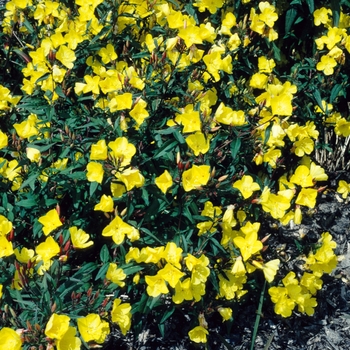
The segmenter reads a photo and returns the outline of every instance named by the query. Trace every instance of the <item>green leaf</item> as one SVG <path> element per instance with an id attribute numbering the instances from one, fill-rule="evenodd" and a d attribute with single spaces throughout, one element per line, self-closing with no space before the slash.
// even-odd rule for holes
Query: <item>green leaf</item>
<path id="1" fill-rule="evenodd" d="M 124 267 L 124 266 L 122 267 L 123 271 L 127 276 L 130 275 L 134 274 L 144 269 L 145 268 L 139 265 L 130 265 L 132 266 Z"/>
<path id="2" fill-rule="evenodd" d="M 21 189 L 22 189 L 28 186 L 34 191 L 35 187 L 34 185 L 36 180 L 40 174 L 41 173 L 35 173 L 28 178 L 28 179 L 23 182 L 20 188 Z"/>
<path id="3" fill-rule="evenodd" d="M 101 249 L 100 252 L 100 257 L 101 261 L 105 264 L 110 261 L 110 255 L 109 250 L 107 244 L 104 244 Z"/>
<path id="4" fill-rule="evenodd" d="M 99 184 L 98 182 L 94 181 L 90 183 L 90 187 L 89 191 L 90 197 L 92 197 L 96 190 Z"/>
<path id="5" fill-rule="evenodd" d="M 306 0 L 306 2 L 309 8 L 310 13 L 313 14 L 315 10 L 314 7 L 314 0 Z"/>
<path id="6" fill-rule="evenodd" d="M 338 0 L 331 0 L 331 7 L 333 18 L 333 27 L 338 27 L 340 18 L 340 12 L 341 10 L 340 5 L 340 1 Z"/>
<path id="7" fill-rule="evenodd" d="M 27 208 L 31 208 L 37 206 L 38 202 L 37 202 L 36 198 L 33 197 L 33 198 L 24 199 L 17 202 L 16 201 L 16 205 L 22 207 Z"/>
<path id="8" fill-rule="evenodd" d="M 166 141 L 159 150 L 159 152 L 154 155 L 153 158 L 153 159 L 157 159 L 162 157 L 164 155 L 169 155 L 168 153 L 173 150 L 178 143 L 178 142 L 179 141 L 170 139 L 171 140 Z"/>
<path id="9" fill-rule="evenodd" d="M 96 276 L 95 279 L 95 281 L 100 280 L 98 279 L 104 280 L 106 273 L 109 267 L 109 264 L 103 264 Z"/>
<path id="10" fill-rule="evenodd" d="M 324 108 L 323 108 L 321 95 L 319 91 L 315 89 L 312 93 L 313 96 L 316 102 L 323 112 L 325 112 Z"/>
<path id="11" fill-rule="evenodd" d="M 241 146 L 241 139 L 237 137 L 232 141 L 230 146 L 232 159 L 235 159 L 237 156 Z"/>
<path id="12" fill-rule="evenodd" d="M 289 33 L 297 15 L 297 10 L 293 7 L 292 7 L 286 11 L 285 31 L 287 35 Z"/>
<path id="13" fill-rule="evenodd" d="M 339 95 L 340 91 L 341 91 L 343 86 L 341 85 L 343 84 L 336 84 L 333 88 L 331 92 L 330 98 L 329 102 L 332 104 Z"/>
<path id="14" fill-rule="evenodd" d="M 152 238 L 153 238 L 153 240 L 161 244 L 162 245 L 163 245 L 163 241 L 162 241 L 155 236 L 152 232 L 145 228 L 140 228 L 140 231 L 144 232 L 146 235 Z"/>

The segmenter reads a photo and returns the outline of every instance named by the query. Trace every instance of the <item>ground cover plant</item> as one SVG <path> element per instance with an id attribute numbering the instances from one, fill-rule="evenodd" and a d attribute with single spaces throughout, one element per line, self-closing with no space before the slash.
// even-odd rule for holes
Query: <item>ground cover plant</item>
<path id="1" fill-rule="evenodd" d="M 183 335 L 209 348 L 212 336 L 208 330 L 218 317 L 233 332 L 234 319 L 247 298 L 253 296 L 260 300 L 256 328 L 263 304 L 285 319 L 295 313 L 312 316 L 317 306 L 317 293 L 322 287 L 324 274 L 330 274 L 337 265 L 336 244 L 329 232 L 322 232 L 315 238 L 301 236 L 292 240 L 300 265 L 291 267 L 282 249 L 270 248 L 269 241 L 276 240 L 283 246 L 291 237 L 275 236 L 270 225 L 299 225 L 307 214 L 316 208 L 318 195 L 327 189 L 328 172 L 345 168 L 349 160 L 347 147 L 350 128 L 346 98 L 349 86 L 350 18 L 348 1 L 319 1 L 316 6 L 313 0 L 275 1 L 179 1 L 11 0 L 1 9 L 0 58 L 0 313 L 0 349 L 85 349 L 103 347 L 111 335 L 119 331 L 121 339 L 131 333 L 136 347 L 138 336 L 148 322 L 157 323 L 160 335 L 165 336 L 173 318 L 184 317 Z M 350 184 L 340 179 L 338 190 L 344 199 L 349 195 Z M 336 162 L 326 162 L 332 154 L 338 154 Z"/>

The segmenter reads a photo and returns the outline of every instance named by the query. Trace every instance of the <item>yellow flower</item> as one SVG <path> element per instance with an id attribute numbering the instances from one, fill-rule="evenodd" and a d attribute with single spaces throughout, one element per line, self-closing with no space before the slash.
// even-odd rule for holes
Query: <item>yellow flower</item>
<path id="1" fill-rule="evenodd" d="M 350 136 L 350 122 L 349 122 L 344 118 L 340 118 L 340 119 L 336 121 L 336 124 L 334 130 L 336 134 L 343 137 L 347 137 Z"/>
<path id="2" fill-rule="evenodd" d="M 349 184 L 345 181 L 344 180 L 340 180 L 338 184 L 337 192 L 341 194 L 344 199 L 347 197 L 350 191 L 350 184 Z"/>
<path id="3" fill-rule="evenodd" d="M 0 236 L 0 258 L 6 257 L 11 255 L 14 254 L 12 242 L 8 241 L 6 237 L 4 236 Z"/>
<path id="4" fill-rule="evenodd" d="M 146 110 L 147 104 L 143 99 L 140 99 L 136 104 L 133 109 L 129 112 L 129 114 L 136 122 L 138 127 L 139 126 L 140 126 L 149 115 L 148 111 Z"/>
<path id="5" fill-rule="evenodd" d="M 326 24 L 329 23 L 330 19 L 329 20 L 329 15 L 332 15 L 332 11 L 331 10 L 324 7 L 314 11 L 313 15 L 314 17 L 314 23 L 317 27 L 318 26 L 322 23 L 322 24 Z"/>
<path id="6" fill-rule="evenodd" d="M 242 110 L 236 111 L 232 110 L 230 107 L 226 107 L 222 101 L 215 113 L 214 117 L 216 121 L 222 124 L 234 126 L 241 126 L 247 123 L 246 120 L 244 113 Z"/>
<path id="7" fill-rule="evenodd" d="M 196 0 L 196 2 L 192 4 L 194 5 L 192 6 L 198 7 L 199 12 L 205 12 L 207 8 L 207 10 L 212 14 L 214 14 L 218 11 L 216 10 L 220 8 L 223 6 L 223 0 Z"/>
<path id="8" fill-rule="evenodd" d="M 220 29 L 220 33 L 223 34 L 230 36 L 231 36 L 231 28 L 236 25 L 236 19 L 235 15 L 231 12 L 227 12 L 225 15 L 224 19 L 222 20 L 222 24 Z"/>
<path id="9" fill-rule="evenodd" d="M 50 236 L 46 238 L 45 242 L 40 243 L 36 248 L 35 250 L 38 256 L 38 261 L 42 260 L 45 262 L 43 263 L 50 261 L 51 257 L 52 258 L 60 252 L 60 248 L 57 242 Z"/>
<path id="10" fill-rule="evenodd" d="M 163 253 L 162 257 L 169 263 L 180 269 L 181 267 L 180 261 L 182 257 L 182 252 L 183 252 L 182 248 L 178 247 L 174 242 L 168 242 Z"/>
<path id="11" fill-rule="evenodd" d="M 28 159 L 30 159 L 31 162 L 35 162 L 38 163 L 40 161 L 41 157 L 41 153 L 38 149 L 30 147 L 28 147 L 26 148 L 26 152 Z"/>
<path id="12" fill-rule="evenodd" d="M 202 165 L 198 166 L 197 165 L 193 165 L 193 167 L 183 172 L 182 177 L 183 187 L 186 192 L 190 191 L 194 189 L 197 189 L 198 187 L 206 185 L 209 180 L 210 176 L 210 166 L 206 165 Z"/>
<path id="13" fill-rule="evenodd" d="M 208 330 L 201 326 L 198 326 L 189 331 L 188 335 L 189 335 L 190 340 L 196 343 L 206 343 L 207 341 L 207 335 L 209 334 Z"/>
<path id="14" fill-rule="evenodd" d="M 77 321 L 78 328 L 81 336 L 85 342 L 94 341 L 100 344 L 104 342 L 106 337 L 110 332 L 110 330 L 108 322 L 102 320 L 98 314 L 90 313 L 86 317 L 78 318 Z"/>
<path id="15" fill-rule="evenodd" d="M 110 44 L 107 44 L 106 48 L 101 48 L 98 52 L 98 54 L 101 58 L 103 63 L 106 64 L 117 59 L 118 57 L 118 56 L 115 51 L 113 45 L 109 43 Z"/>
<path id="16" fill-rule="evenodd" d="M 248 199 L 252 195 L 254 191 L 260 190 L 260 187 L 258 183 L 254 182 L 252 177 L 249 175 L 244 175 L 241 179 L 234 182 L 233 187 L 238 189 L 241 193 L 244 199 Z"/>
<path id="17" fill-rule="evenodd" d="M 310 138 L 308 137 L 306 137 L 302 139 L 295 142 L 294 145 L 294 153 L 299 157 L 303 157 L 305 153 L 306 154 L 310 154 L 313 151 L 314 147 L 314 141 Z"/>
<path id="18" fill-rule="evenodd" d="M 128 303 L 121 303 L 121 299 L 117 298 L 113 301 L 113 305 L 111 313 L 112 322 L 118 324 L 124 336 L 130 328 L 131 324 L 131 316 L 132 318 L 131 309 L 131 305 Z"/>
<path id="19" fill-rule="evenodd" d="M 12 224 L 7 218 L 2 215 L 0 215 L 0 236 L 4 236 L 8 234 L 12 229 L 13 225 Z"/>
<path id="20" fill-rule="evenodd" d="M 95 145 L 94 143 L 91 147 L 90 160 L 106 160 L 107 158 L 107 147 L 106 142 L 103 138 L 102 140 L 99 140 Z"/>
<path id="21" fill-rule="evenodd" d="M 171 264 L 169 263 L 167 263 L 164 268 L 158 271 L 157 275 L 162 277 L 165 281 L 169 283 L 169 285 L 173 288 L 175 288 L 176 285 L 179 281 L 182 276 L 186 275 L 177 268 Z"/>
<path id="22" fill-rule="evenodd" d="M 268 76 L 265 74 L 259 72 L 259 73 L 254 73 L 250 80 L 249 85 L 250 87 L 260 89 L 265 89 L 267 85 L 268 81 Z"/>
<path id="23" fill-rule="evenodd" d="M 129 143 L 127 138 L 125 137 L 119 137 L 114 141 L 112 141 L 108 143 L 108 147 L 112 150 L 111 154 L 115 160 L 115 161 L 119 167 L 120 166 L 124 167 L 130 164 L 131 162 L 132 157 L 135 155 L 136 151 L 136 147 L 131 143 Z"/>
<path id="24" fill-rule="evenodd" d="M 201 31 L 199 27 L 195 26 L 187 26 L 189 27 L 179 29 L 178 36 L 183 39 L 187 48 L 189 48 L 194 44 L 201 44 L 203 43 L 201 35 L 200 36 Z"/>
<path id="25" fill-rule="evenodd" d="M 87 166 L 87 174 L 86 174 L 88 181 L 93 182 L 95 181 L 101 184 L 103 179 L 104 171 L 102 164 L 95 162 L 89 162 Z"/>
<path id="26" fill-rule="evenodd" d="M 109 108 L 111 113 L 113 113 L 120 110 L 127 109 L 131 109 L 132 105 L 132 94 L 130 93 L 123 93 L 123 94 L 115 96 L 109 101 L 108 106 Z"/>
<path id="27" fill-rule="evenodd" d="M 56 209 L 52 209 L 43 216 L 41 216 L 38 220 L 43 226 L 42 230 L 46 236 L 57 228 L 61 226 L 62 226 L 62 222 L 60 220 L 58 213 Z"/>
<path id="28" fill-rule="evenodd" d="M 160 190 L 165 194 L 169 188 L 173 185 L 173 181 L 171 176 L 169 172 L 166 169 L 161 176 L 156 177 L 155 182 L 155 183 Z"/>
<path id="29" fill-rule="evenodd" d="M 22 343 L 20 335 L 17 332 L 10 328 L 6 327 L 5 327 L 0 330 L 0 340 L 1 338 L 0 346 L 0 350 L 18 350 L 22 349 Z"/>
<path id="30" fill-rule="evenodd" d="M 75 226 L 69 228 L 70 236 L 73 246 L 76 249 L 83 249 L 88 247 L 94 244 L 94 242 L 93 241 L 89 241 L 90 237 L 86 232 L 81 229 L 79 229 Z"/>
<path id="31" fill-rule="evenodd" d="M 219 312 L 223 319 L 223 321 L 226 321 L 232 318 L 232 309 L 230 308 L 219 307 L 218 309 L 218 313 Z"/>
<path id="32" fill-rule="evenodd" d="M 106 279 L 107 279 L 121 287 L 123 287 L 125 286 L 125 282 L 122 281 L 126 278 L 126 275 L 122 269 L 121 268 L 117 268 L 117 264 L 115 263 L 109 263 L 109 266 L 106 275 Z"/>
<path id="33" fill-rule="evenodd" d="M 281 95 L 275 96 L 271 98 L 271 104 L 272 114 L 274 115 L 287 116 L 291 116 L 293 111 L 292 104 L 292 100 L 290 95 L 288 94 L 284 94 L 282 93 Z"/>
<path id="34" fill-rule="evenodd" d="M 276 274 L 278 270 L 280 264 L 280 260 L 279 259 L 275 259 L 263 264 L 261 264 L 257 261 L 253 261 L 252 264 L 256 267 L 263 270 L 264 275 L 267 282 L 271 283 L 273 281 Z"/>
<path id="35" fill-rule="evenodd" d="M 17 133 L 21 138 L 25 138 L 29 139 L 32 136 L 38 135 L 39 131 L 38 124 L 40 121 L 35 114 L 29 114 L 28 119 L 19 124 L 16 123 L 13 125 Z"/>
<path id="36" fill-rule="evenodd" d="M 175 121 L 179 124 L 184 125 L 183 132 L 186 133 L 194 132 L 202 130 L 201 129 L 201 124 L 200 115 L 199 111 L 194 110 L 192 104 L 189 104 L 184 108 L 182 113 L 180 115 L 179 113 L 175 114 Z"/>
<path id="37" fill-rule="evenodd" d="M 297 204 L 306 206 L 310 208 L 314 208 L 316 204 L 316 200 L 317 194 L 318 193 L 316 189 L 302 188 L 297 198 L 295 203 Z"/>
<path id="38" fill-rule="evenodd" d="M 321 61 L 316 65 L 316 69 L 320 71 L 323 71 L 325 75 L 332 75 L 334 72 L 334 68 L 337 64 L 337 63 L 334 58 L 326 55 L 325 55 L 321 57 Z"/>
<path id="39" fill-rule="evenodd" d="M 235 245 L 239 248 L 244 261 L 247 261 L 251 256 L 260 251 L 263 247 L 263 245 L 259 239 L 258 241 L 257 233 L 256 231 L 252 231 L 249 233 L 244 237 L 239 236 L 234 238 L 233 241 Z"/>
<path id="40" fill-rule="evenodd" d="M 8 143 L 8 139 L 7 135 L 0 130 L 0 149 L 7 147 Z"/>
<path id="41" fill-rule="evenodd" d="M 45 335 L 52 339 L 58 339 L 58 340 L 62 338 L 68 330 L 69 327 L 70 317 L 69 317 L 65 315 L 59 315 L 55 313 L 53 313 L 50 318 L 46 326 L 45 331 Z"/>
<path id="42" fill-rule="evenodd" d="M 24 264 L 26 264 L 34 257 L 34 253 L 35 253 L 33 249 L 28 249 L 24 247 L 23 247 L 20 252 L 18 248 L 17 247 L 14 251 L 15 256 L 18 261 Z"/>
<path id="43" fill-rule="evenodd" d="M 105 212 L 112 212 L 114 209 L 114 204 L 113 200 L 111 196 L 103 195 L 102 196 L 99 203 L 95 205 L 94 209 L 95 211 L 99 210 Z"/>
<path id="44" fill-rule="evenodd" d="M 157 297 L 161 294 L 166 294 L 170 291 L 169 290 L 163 277 L 158 274 L 154 275 L 156 276 L 151 276 L 145 275 L 145 279 L 147 286 L 146 290 L 148 295 L 153 297 Z"/>
<path id="45" fill-rule="evenodd" d="M 58 60 L 65 66 L 69 69 L 72 69 L 74 65 L 73 63 L 76 59 L 75 52 L 64 45 L 61 45 L 59 49 L 56 53 L 56 59 Z"/>
<path id="46" fill-rule="evenodd" d="M 202 132 L 198 131 L 196 133 L 191 135 L 186 138 L 186 142 L 188 146 L 192 149 L 196 157 L 200 154 L 204 154 L 209 151 L 210 145 L 210 137 L 209 135 L 205 136 Z"/>
<path id="47" fill-rule="evenodd" d="M 117 216 L 102 230 L 102 235 L 107 237 L 111 236 L 114 242 L 119 245 L 120 244 L 124 241 L 125 237 L 126 234 L 130 240 L 133 241 L 139 239 L 139 232 L 137 229 L 130 225 L 126 223 L 118 216 Z"/>
<path id="48" fill-rule="evenodd" d="M 63 336 L 61 339 L 57 340 L 56 344 L 57 346 L 57 350 L 68 350 L 66 349 L 73 350 L 80 350 L 82 342 L 81 342 L 80 338 L 75 336 L 76 335 L 76 331 L 75 327 L 69 327 L 67 331 Z"/>
<path id="49" fill-rule="evenodd" d="M 143 186 L 145 181 L 144 177 L 138 169 L 133 169 L 129 168 L 120 173 L 117 173 L 116 176 L 120 181 L 124 183 L 125 186 L 127 191 L 131 191 L 134 187 L 139 188 Z"/>
<path id="50" fill-rule="evenodd" d="M 303 187 L 310 187 L 314 185 L 313 180 L 313 178 L 310 173 L 310 169 L 305 165 L 300 165 L 295 171 L 293 175 L 291 177 L 289 182 L 294 183 Z"/>
<path id="51" fill-rule="evenodd" d="M 258 58 L 258 64 L 259 72 L 262 73 L 272 73 L 273 68 L 276 66 L 276 65 L 273 59 L 268 59 L 264 56 L 262 56 Z"/>

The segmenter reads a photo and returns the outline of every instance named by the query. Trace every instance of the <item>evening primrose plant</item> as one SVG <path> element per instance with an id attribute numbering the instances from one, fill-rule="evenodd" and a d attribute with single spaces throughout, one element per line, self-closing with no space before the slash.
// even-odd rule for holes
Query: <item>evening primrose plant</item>
<path id="1" fill-rule="evenodd" d="M 288 237 L 268 233 L 270 225 L 285 226 L 302 224 L 304 211 L 316 208 L 319 195 L 327 186 L 329 165 L 318 160 L 319 151 L 336 152 L 327 135 L 331 133 L 346 140 L 350 134 L 346 96 L 349 85 L 350 19 L 348 2 L 301 0 L 291 2 L 263 1 L 138 1 L 89 0 L 85 1 L 11 0 L 1 9 L 0 92 L 0 262 L 0 333 L 4 349 L 86 349 L 106 346 L 116 340 L 133 339 L 133 347 L 142 346 L 139 336 L 146 327 L 156 323 L 160 336 L 169 337 L 172 321 L 184 317 L 188 320 L 178 335 L 195 343 L 212 343 L 216 336 L 212 330 L 217 317 L 228 325 L 225 332 L 233 325 L 240 308 L 268 289 L 265 307 L 273 308 L 278 316 L 289 317 L 296 313 L 313 316 L 324 274 L 330 274 L 336 267 L 335 243 L 330 233 L 319 232 L 320 240 L 309 246 L 301 237 L 293 258 L 305 261 L 302 269 L 295 269 L 268 245 L 271 240 L 290 245 Z M 346 199 L 350 185 L 341 179 L 338 190 Z"/>

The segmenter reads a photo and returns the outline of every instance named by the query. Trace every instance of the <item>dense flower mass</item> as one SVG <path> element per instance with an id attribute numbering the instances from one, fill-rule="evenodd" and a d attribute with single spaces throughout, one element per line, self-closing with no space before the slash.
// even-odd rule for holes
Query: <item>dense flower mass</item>
<path id="1" fill-rule="evenodd" d="M 234 2 L 219 0 L 92 1 L 10 0 L 0 12 L 1 23 L 0 82 L 0 309 L 0 350 L 38 347 L 62 350 L 100 347 L 110 339 L 109 334 L 118 328 L 123 336 L 132 331 L 136 340 L 144 322 L 156 320 L 161 336 L 172 316 L 185 313 L 191 320 L 183 329 L 183 336 L 196 343 L 211 342 L 210 323 L 218 314 L 222 322 L 234 322 L 233 312 L 249 293 L 263 293 L 268 283 L 269 304 L 279 316 L 291 317 L 296 307 L 301 314 L 312 315 L 317 305 L 317 291 L 323 287 L 323 274 L 330 274 L 337 266 L 336 244 L 328 232 L 319 232 L 319 241 L 311 247 L 301 236 L 289 249 L 299 261 L 304 260 L 303 272 L 296 274 L 278 251 L 269 247 L 268 240 L 278 240 L 281 246 L 292 243 L 284 234 L 266 233 L 265 227 L 301 225 L 303 215 L 316 207 L 319 194 L 327 187 L 327 163 L 319 154 L 333 148 L 332 139 L 341 140 L 350 136 L 350 124 L 346 108 L 346 92 L 349 88 L 350 18 L 348 5 L 325 0 L 316 8 L 311 0 L 304 6 L 286 2 L 250 0 Z M 337 191 L 346 199 L 350 191 L 350 184 L 340 179 Z"/>

